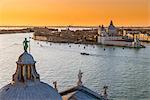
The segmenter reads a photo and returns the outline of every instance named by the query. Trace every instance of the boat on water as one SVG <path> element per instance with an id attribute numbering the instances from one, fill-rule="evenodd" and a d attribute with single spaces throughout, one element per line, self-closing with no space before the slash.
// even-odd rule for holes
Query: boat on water
<path id="1" fill-rule="evenodd" d="M 40 43 L 40 47 L 43 47 L 42 43 L 41 45 Z"/>
<path id="2" fill-rule="evenodd" d="M 84 55 L 91 55 L 88 53 L 82 52 L 79 54 Z"/>

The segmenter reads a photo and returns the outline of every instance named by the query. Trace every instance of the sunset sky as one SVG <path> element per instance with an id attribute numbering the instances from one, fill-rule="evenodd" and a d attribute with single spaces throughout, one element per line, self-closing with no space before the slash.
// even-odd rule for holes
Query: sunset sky
<path id="1" fill-rule="evenodd" d="M 0 0 L 0 25 L 28 25 L 37 26 L 66 25 L 102 25 L 100 24 L 108 25 L 111 19 L 114 21 L 115 25 L 134 26 L 145 26 L 150 25 L 150 0 Z"/>

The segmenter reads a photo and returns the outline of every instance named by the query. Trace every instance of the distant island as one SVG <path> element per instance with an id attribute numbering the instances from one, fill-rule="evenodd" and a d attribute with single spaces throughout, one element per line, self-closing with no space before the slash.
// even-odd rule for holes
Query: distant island
<path id="1" fill-rule="evenodd" d="M 34 32 L 32 28 L 28 28 L 18 29 L 11 29 L 7 28 L 9 29 L 0 29 L 0 34 L 9 34 L 22 33 L 27 33 Z"/>
<path id="2" fill-rule="evenodd" d="M 13 30 L 12 26 L 4 28 L 4 29 L 0 27 L 0 34 L 5 34 L 24 33 L 28 33 L 33 32 L 33 39 L 36 40 L 51 42 L 60 43 L 66 43 L 85 44 L 98 44 L 115 46 L 130 47 L 136 47 L 135 44 L 139 43 L 138 45 L 141 46 L 141 43 L 139 42 L 150 42 L 150 27 L 116 27 L 114 26 L 112 21 L 111 21 L 109 26 L 108 27 L 100 26 L 59 26 L 38 27 L 30 26 L 31 27 L 23 26 L 22 27 L 17 29 L 17 25 Z M 143 45 L 142 47 L 144 47 Z"/>
<path id="3" fill-rule="evenodd" d="M 70 28 L 60 30 L 60 31 L 57 29 L 50 29 L 46 27 L 40 28 L 42 27 L 38 28 L 40 27 L 36 27 L 35 29 L 34 27 L 34 34 L 33 39 L 38 40 L 51 42 L 66 43 L 84 43 L 93 44 L 94 42 L 94 45 L 97 41 L 97 29 L 90 29 L 74 30 L 70 30 Z"/>
<path id="4" fill-rule="evenodd" d="M 114 26 L 112 21 L 111 21 L 109 26 L 108 27 L 100 26 L 92 28 L 86 28 L 74 30 L 72 27 L 68 26 L 67 28 L 63 29 L 60 30 L 56 28 L 40 27 L 34 27 L 34 34 L 33 39 L 43 41 L 61 43 L 67 43 L 84 44 L 97 44 L 113 46 L 129 47 L 138 48 L 136 47 L 141 48 L 146 47 L 140 43 L 142 42 L 140 41 L 146 42 L 150 42 L 150 29 L 148 28 L 144 28 L 134 27 L 130 28 L 122 27 L 116 27 Z"/>

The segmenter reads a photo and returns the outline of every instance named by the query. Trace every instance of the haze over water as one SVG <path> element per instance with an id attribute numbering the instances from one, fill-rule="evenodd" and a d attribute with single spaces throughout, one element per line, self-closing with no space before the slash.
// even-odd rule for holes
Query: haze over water
<path id="1" fill-rule="evenodd" d="M 37 43 L 38 41 L 31 40 L 31 53 L 36 61 L 37 61 L 36 66 L 37 70 L 40 75 L 41 80 L 53 86 L 53 81 L 58 81 L 58 90 L 61 91 L 76 85 L 78 71 L 80 69 L 84 72 L 83 77 L 83 84 L 93 90 L 99 93 L 101 92 L 104 85 L 108 85 L 108 93 L 111 99 L 118 100 L 150 100 L 150 44 L 146 44 L 146 48 L 138 49 L 133 49 L 125 48 L 125 49 L 118 47 L 106 47 L 97 45 L 94 45 L 95 48 L 91 45 L 86 46 L 86 49 L 82 48 L 86 45 L 81 45 L 77 44 L 65 44 L 53 43 L 50 47 L 50 43 L 42 42 Z M 22 43 L 25 37 L 33 36 L 31 32 L 30 34 L 22 34 L 0 35 L 0 88 L 5 85 L 12 81 L 12 76 L 15 72 L 16 68 L 16 62 L 18 58 L 23 52 L 23 47 Z M 80 55 L 80 52 L 86 52 L 92 54 L 88 56 Z M 42 44 L 42 47 L 39 45 Z M 69 46 L 71 45 L 71 49 Z M 106 49 L 104 52 L 104 48 Z"/>

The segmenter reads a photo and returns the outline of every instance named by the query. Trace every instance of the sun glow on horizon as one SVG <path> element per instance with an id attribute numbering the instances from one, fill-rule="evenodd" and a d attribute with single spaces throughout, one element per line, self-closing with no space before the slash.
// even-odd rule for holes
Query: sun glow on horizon
<path id="1" fill-rule="evenodd" d="M 108 25 L 111 19 L 112 20 L 113 20 L 116 25 L 123 25 L 128 26 L 132 25 L 139 26 L 145 26 L 150 25 L 150 14 L 149 16 L 150 11 L 150 7 L 149 0 L 31 0 L 1 0 L 0 3 L 0 25 L 18 25 L 43 26 L 60 25 L 58 26 L 65 25 L 102 25 L 100 24 Z"/>

